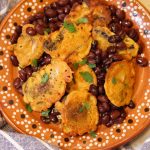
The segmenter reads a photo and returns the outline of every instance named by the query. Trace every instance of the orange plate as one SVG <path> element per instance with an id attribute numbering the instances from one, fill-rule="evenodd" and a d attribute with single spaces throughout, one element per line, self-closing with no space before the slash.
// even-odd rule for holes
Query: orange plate
<path id="1" fill-rule="evenodd" d="M 127 109 L 128 115 L 126 119 L 122 124 L 118 125 L 114 125 L 110 128 L 107 128 L 102 125 L 99 128 L 97 132 L 97 137 L 93 138 L 88 135 L 86 135 L 79 137 L 68 137 L 69 142 L 65 142 L 64 138 L 68 138 L 64 134 L 60 132 L 59 128 L 55 125 L 50 124 L 50 125 L 43 124 L 40 120 L 39 114 L 34 112 L 30 113 L 26 111 L 25 107 L 22 101 L 22 97 L 16 92 L 12 85 L 13 80 L 17 75 L 17 68 L 13 67 L 9 59 L 10 53 L 7 49 L 7 47 L 10 43 L 6 36 L 12 34 L 14 31 L 14 23 L 22 24 L 25 19 L 32 14 L 37 12 L 46 5 L 52 2 L 54 0 L 42 0 L 44 1 L 36 0 L 22 0 L 5 18 L 0 27 L 0 106 L 2 112 L 8 122 L 17 130 L 22 133 L 23 133 L 35 136 L 47 141 L 52 144 L 60 147 L 64 149 L 109 149 L 125 143 L 129 141 L 134 137 L 140 133 L 144 128 L 150 124 L 150 115 L 149 111 L 150 107 L 150 67 L 143 68 L 137 67 L 136 76 L 137 74 L 134 96 L 133 98 L 136 104 L 136 108 L 131 110 Z M 139 30 L 141 39 L 145 44 L 145 48 L 144 55 L 150 60 L 150 15 L 146 9 L 137 1 L 129 0 L 123 1 L 119 0 L 106 0 L 110 4 L 115 4 L 127 12 L 127 16 L 133 21 L 135 25 Z M 27 11 L 28 6 L 32 8 L 31 12 Z"/>

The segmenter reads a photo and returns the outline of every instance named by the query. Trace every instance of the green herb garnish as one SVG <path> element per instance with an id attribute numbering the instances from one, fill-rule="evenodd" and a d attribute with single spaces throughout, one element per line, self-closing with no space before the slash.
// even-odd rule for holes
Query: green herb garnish
<path id="1" fill-rule="evenodd" d="M 94 64 L 88 63 L 88 66 L 92 69 L 96 67 L 96 64 Z"/>
<path id="2" fill-rule="evenodd" d="M 89 133 L 91 137 L 96 138 L 97 135 L 96 134 L 94 131 L 90 131 Z"/>
<path id="3" fill-rule="evenodd" d="M 89 72 L 85 71 L 86 72 L 80 72 L 80 74 L 85 81 L 89 83 L 93 83 L 93 78 L 91 74 Z"/>
<path id="4" fill-rule="evenodd" d="M 47 83 L 49 79 L 49 75 L 46 73 L 42 76 L 41 81 L 42 85 L 43 84 Z"/>
<path id="5" fill-rule="evenodd" d="M 42 116 L 47 117 L 49 116 L 50 110 L 49 109 L 46 111 L 42 111 L 41 114 Z"/>
<path id="6" fill-rule="evenodd" d="M 37 59 L 33 59 L 32 62 L 32 66 L 34 67 L 38 67 L 38 60 Z"/>
<path id="7" fill-rule="evenodd" d="M 28 104 L 26 104 L 26 108 L 28 112 L 32 112 L 33 111 L 30 105 Z"/>
<path id="8" fill-rule="evenodd" d="M 88 102 L 84 102 L 82 106 L 81 108 L 80 106 L 79 113 L 80 113 L 84 111 L 85 110 L 89 110 L 90 108 L 90 104 Z"/>
<path id="9" fill-rule="evenodd" d="M 73 65 L 74 69 L 78 69 L 79 65 L 81 65 L 81 66 L 86 64 L 87 63 L 87 59 L 85 57 L 82 61 L 74 63 Z"/>
<path id="10" fill-rule="evenodd" d="M 70 32 L 72 33 L 76 31 L 76 29 L 73 23 L 69 23 L 65 21 L 63 24 L 64 28 L 65 28 Z"/>
<path id="11" fill-rule="evenodd" d="M 47 35 L 51 32 L 51 29 L 50 28 L 47 28 L 44 30 L 44 34 Z"/>
<path id="12" fill-rule="evenodd" d="M 112 83 L 115 84 L 117 83 L 117 81 L 115 77 L 112 78 Z"/>
<path id="13" fill-rule="evenodd" d="M 82 18 L 81 18 L 77 20 L 77 24 L 88 23 L 88 18 L 84 17 Z"/>

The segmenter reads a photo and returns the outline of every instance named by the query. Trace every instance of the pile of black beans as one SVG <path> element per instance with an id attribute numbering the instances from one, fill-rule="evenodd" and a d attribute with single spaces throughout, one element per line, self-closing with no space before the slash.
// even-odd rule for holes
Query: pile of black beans
<path id="1" fill-rule="evenodd" d="M 96 86 L 92 84 L 89 89 L 89 93 L 90 92 L 97 97 L 98 103 L 97 105 L 99 113 L 99 124 L 103 124 L 107 127 L 111 127 L 114 124 L 118 124 L 122 123 L 125 119 L 127 115 L 125 108 L 128 107 L 134 110 L 135 106 L 135 105 L 133 101 L 131 100 L 128 106 L 121 107 L 117 107 L 111 103 L 106 94 L 105 93 L 104 85 L 105 81 L 105 77 L 107 70 L 113 62 L 115 62 L 123 60 L 122 56 L 116 53 L 126 48 L 126 44 L 123 41 L 126 35 L 127 35 L 131 38 L 137 43 L 139 39 L 139 35 L 137 30 L 133 28 L 133 22 L 125 18 L 125 13 L 124 11 L 119 9 L 112 5 L 110 7 L 109 5 L 110 12 L 111 10 L 112 19 L 108 26 L 109 27 L 111 31 L 115 33 L 115 35 L 108 37 L 108 41 L 114 45 L 109 47 L 108 46 L 107 51 L 103 51 L 99 49 L 98 48 L 98 42 L 96 41 L 93 42 L 89 55 L 87 56 L 88 62 L 96 65 L 96 68 L 93 69 L 97 77 L 98 85 L 99 86 Z M 146 58 L 139 56 L 142 52 L 141 45 L 140 47 L 139 54 L 136 59 L 137 64 L 138 64 L 143 67 L 145 67 L 149 64 Z"/>

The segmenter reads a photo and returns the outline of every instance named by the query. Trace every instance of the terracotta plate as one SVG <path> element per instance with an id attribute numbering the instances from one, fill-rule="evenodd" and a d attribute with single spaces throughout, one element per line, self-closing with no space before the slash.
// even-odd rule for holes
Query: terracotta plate
<path id="1" fill-rule="evenodd" d="M 86 135 L 79 137 L 67 137 L 62 133 L 58 129 L 58 127 L 51 124 L 50 125 L 46 125 L 41 122 L 39 118 L 39 114 L 34 112 L 32 113 L 27 112 L 24 105 L 22 101 L 22 97 L 16 92 L 12 85 L 13 80 L 17 75 L 17 68 L 14 68 L 11 63 L 9 57 L 10 54 L 6 47 L 10 44 L 8 35 L 10 35 L 14 32 L 15 26 L 14 28 L 15 23 L 22 24 L 26 18 L 32 14 L 37 12 L 41 9 L 46 5 L 52 2 L 52 0 L 22 0 L 9 14 L 4 20 L 0 27 L 0 108 L 8 122 L 17 130 L 20 132 L 35 136 L 47 141 L 52 144 L 60 147 L 65 149 L 107 149 L 123 144 L 127 142 L 140 133 L 144 128 L 150 124 L 150 67 L 143 68 L 137 67 L 136 74 L 137 75 L 135 89 L 133 98 L 136 104 L 136 108 L 132 110 L 127 110 L 128 114 L 127 118 L 122 124 L 118 125 L 114 125 L 110 128 L 107 128 L 101 125 L 98 130 L 96 138 L 93 138 L 88 135 Z M 150 62 L 150 15 L 146 9 L 137 1 L 129 0 L 124 1 L 120 0 L 107 0 L 109 4 L 115 4 L 127 12 L 128 17 L 132 20 L 139 30 L 141 39 L 145 44 L 145 49 L 144 54 Z"/>

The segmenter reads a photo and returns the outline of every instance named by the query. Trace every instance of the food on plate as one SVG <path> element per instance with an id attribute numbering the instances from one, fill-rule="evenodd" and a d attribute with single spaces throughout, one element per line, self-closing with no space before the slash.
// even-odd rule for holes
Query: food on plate
<path id="1" fill-rule="evenodd" d="M 72 80 L 72 72 L 68 65 L 63 61 L 56 59 L 58 60 L 52 60 L 51 64 L 45 66 L 38 71 L 32 74 L 32 75 L 23 85 L 23 89 L 24 99 L 23 97 L 24 102 L 30 104 L 32 109 L 35 111 L 40 111 L 48 109 L 51 105 L 57 101 L 59 101 L 64 94 L 65 92 L 66 87 L 66 83 L 71 82 Z"/>
<path id="2" fill-rule="evenodd" d="M 105 87 L 106 94 L 111 102 L 113 104 L 118 107 L 122 106 L 127 105 L 129 104 L 131 99 L 132 99 L 133 93 L 133 88 L 135 80 L 135 71 L 133 63 L 128 61 L 120 61 L 122 62 L 117 62 L 112 64 L 109 69 L 106 75 L 104 87 Z"/>
<path id="3" fill-rule="evenodd" d="M 95 131 L 97 129 L 98 119 L 99 121 L 99 116 L 97 108 L 97 102 L 95 97 L 86 91 L 78 90 L 79 91 L 74 91 L 70 93 L 67 97 L 64 102 L 57 102 L 56 105 L 56 109 L 61 113 L 62 123 L 62 128 L 64 132 L 65 133 L 69 135 L 83 135 L 83 134 L 91 131 Z"/>
<path id="4" fill-rule="evenodd" d="M 94 72 L 89 66 L 85 64 L 85 65 L 80 66 L 77 68 L 76 69 L 74 72 L 74 80 L 68 84 L 68 88 L 69 92 L 73 91 L 74 90 L 86 90 L 88 91 L 91 84 L 97 85 L 97 81 L 96 76 Z M 75 62 L 74 66 L 75 68 L 77 64 Z"/>
<path id="5" fill-rule="evenodd" d="M 98 0 L 76 1 L 76 3 L 70 0 L 65 3 L 61 0 L 58 2 L 52 2 L 52 4 L 45 6 L 43 10 L 29 17 L 25 22 L 23 26 L 17 25 L 15 32 L 11 37 L 12 49 L 15 54 L 11 54 L 10 60 L 15 67 L 19 66 L 18 77 L 14 80 L 13 84 L 17 91 L 23 96 L 23 100 L 29 109 L 40 113 L 40 118 L 44 124 L 54 123 L 61 126 L 64 133 L 70 135 L 82 135 L 85 133 L 93 132 L 102 124 L 109 128 L 114 124 L 121 124 L 127 117 L 126 106 L 132 109 L 136 106 L 133 98 L 134 93 L 133 92 L 136 75 L 135 72 L 135 62 L 142 67 L 148 67 L 148 60 L 142 56 L 141 41 L 139 43 L 139 35 L 131 20 L 127 19 L 124 11 L 113 5 L 109 5 Z M 117 111 L 117 116 L 113 115 Z"/>
<path id="6" fill-rule="evenodd" d="M 14 44 L 12 48 L 12 51 L 13 49 L 15 55 L 16 55 L 19 62 L 19 66 L 23 68 L 31 64 L 34 59 L 39 59 L 43 53 L 43 43 L 45 40 L 45 36 L 37 35 L 32 36 L 27 34 L 26 31 L 29 28 L 33 28 L 34 26 L 30 24 L 28 24 L 23 26 L 23 31 L 21 35 L 18 39 L 17 44 Z"/>

